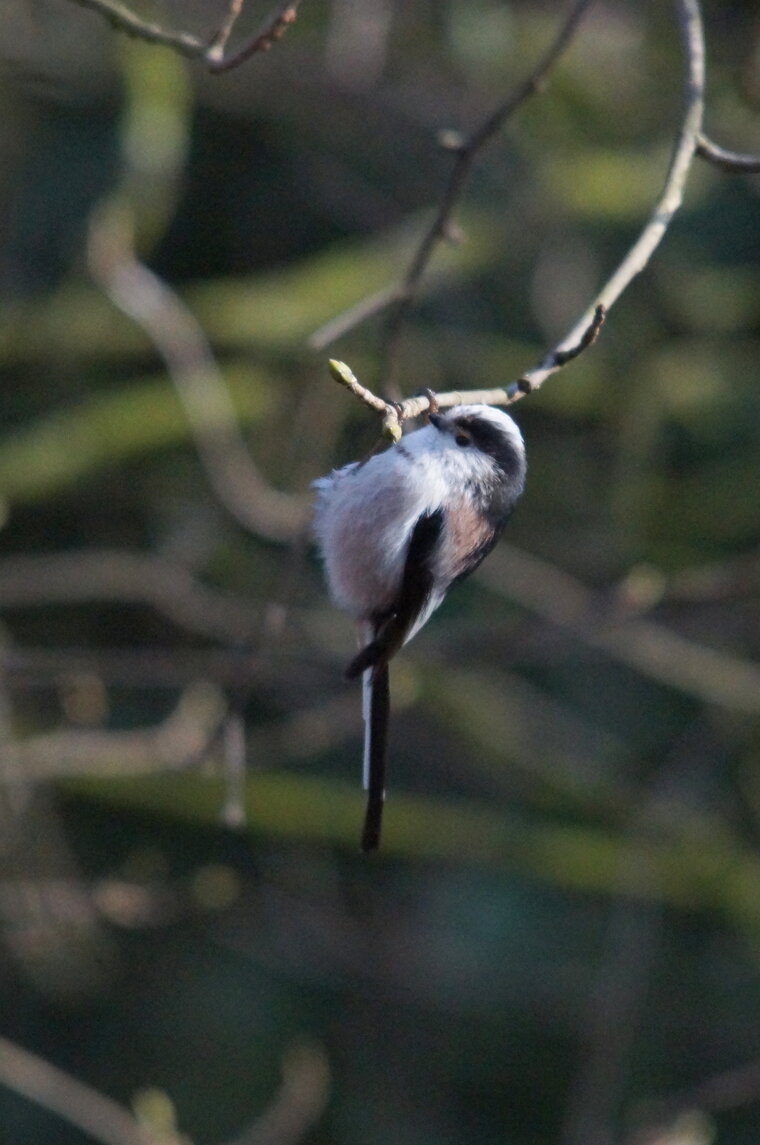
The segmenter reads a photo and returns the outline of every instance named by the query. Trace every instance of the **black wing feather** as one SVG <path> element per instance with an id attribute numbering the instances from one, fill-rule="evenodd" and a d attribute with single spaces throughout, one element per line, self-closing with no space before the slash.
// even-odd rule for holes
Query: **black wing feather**
<path id="1" fill-rule="evenodd" d="M 403 644 L 407 633 L 426 604 L 432 590 L 434 579 L 432 558 L 443 528 L 444 514 L 442 508 L 418 518 L 412 531 L 398 595 L 391 607 L 373 618 L 374 639 L 353 659 L 346 670 L 346 677 L 353 680 L 368 668 L 383 662 L 387 663 Z"/>
<path id="2" fill-rule="evenodd" d="M 429 598 L 434 582 L 432 557 L 443 527 L 443 510 L 439 511 L 420 517 L 413 528 L 407 553 L 399 593 L 391 609 L 373 618 L 374 638 L 352 661 L 346 672 L 347 678 L 354 678 L 371 668 L 368 722 L 369 749 L 368 762 L 368 798 L 361 844 L 363 852 L 377 850 L 380 841 L 385 783 L 388 729 L 390 711 L 389 660 L 402 645 L 407 633 Z"/>

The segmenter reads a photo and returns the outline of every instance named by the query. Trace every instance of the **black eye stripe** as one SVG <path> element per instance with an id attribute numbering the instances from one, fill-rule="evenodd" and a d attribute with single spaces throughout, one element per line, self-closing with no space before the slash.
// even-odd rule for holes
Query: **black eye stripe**
<path id="1" fill-rule="evenodd" d="M 456 433 L 455 438 L 456 444 L 462 447 L 468 446 L 472 443 L 472 439 L 467 435 L 463 433 Z"/>
<path id="2" fill-rule="evenodd" d="M 487 419 L 466 414 L 456 420 L 455 440 L 460 436 L 468 435 L 472 446 L 478 450 L 492 457 L 501 470 L 509 477 L 514 478 L 524 472 L 524 455 L 518 443 L 514 441 L 502 430 Z"/>

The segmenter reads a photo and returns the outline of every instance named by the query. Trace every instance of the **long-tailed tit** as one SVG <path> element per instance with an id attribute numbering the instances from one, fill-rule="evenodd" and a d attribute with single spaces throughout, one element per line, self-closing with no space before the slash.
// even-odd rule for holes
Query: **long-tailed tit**
<path id="1" fill-rule="evenodd" d="M 507 413 L 485 405 L 461 405 L 443 413 L 429 413 L 429 424 L 409 434 L 387 450 L 362 463 L 352 463 L 315 482 L 318 490 L 314 526 L 334 602 L 352 614 L 358 624 L 361 649 L 345 671 L 348 678 L 363 677 L 365 734 L 364 745 L 364 784 L 369 793 L 361 846 L 367 852 L 379 845 L 384 792 L 389 702 L 389 660 L 422 627 L 453 584 L 472 573 L 493 548 L 524 487 L 526 464 L 524 443 L 517 425 Z"/>

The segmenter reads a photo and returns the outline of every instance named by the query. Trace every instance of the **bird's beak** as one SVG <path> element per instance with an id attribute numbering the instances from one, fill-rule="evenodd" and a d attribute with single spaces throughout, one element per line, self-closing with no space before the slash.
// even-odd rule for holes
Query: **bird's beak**
<path id="1" fill-rule="evenodd" d="M 437 429 L 442 432 L 444 432 L 446 428 L 446 422 L 443 416 L 437 413 L 428 413 L 428 421 Z"/>

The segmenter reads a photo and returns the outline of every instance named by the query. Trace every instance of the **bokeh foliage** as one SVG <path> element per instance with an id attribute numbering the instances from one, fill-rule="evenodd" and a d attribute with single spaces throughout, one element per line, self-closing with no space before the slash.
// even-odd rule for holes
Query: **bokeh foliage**
<path id="1" fill-rule="evenodd" d="M 311 479 L 373 446 L 376 424 L 327 378 L 326 357 L 337 354 L 373 384 L 384 318 L 357 325 L 329 350 L 310 347 L 309 334 L 401 276 L 449 171 L 436 132 L 471 128 L 522 77 L 557 28 L 556 4 L 303 1 L 297 23 L 271 52 L 222 77 L 114 33 L 97 16 L 63 0 L 7 0 L 0 89 L 0 492 L 3 496 L 1 886 L 0 1032 L 129 1106 L 151 1089 L 170 1098 L 181 1131 L 198 1144 L 229 1140 L 270 1102 L 289 1046 L 321 1046 L 332 1074 L 329 1108 L 302 1140 L 327 1144 L 593 1145 L 630 1141 L 657 1101 L 685 1095 L 711 1119 L 680 1123 L 687 1140 L 752 1145 L 760 1133 L 760 1085 L 723 1104 L 698 1086 L 760 1057 L 760 685 L 760 400 L 760 182 L 695 165 L 684 206 L 651 265 L 617 303 L 596 346 L 516 409 L 529 448 L 529 487 L 489 573 L 461 587 L 397 663 L 385 850 L 371 862 L 358 855 L 360 702 L 340 673 L 353 648 L 349 623 L 330 607 L 312 551 L 245 528 L 215 492 L 165 361 L 142 328 L 113 304 L 87 262 L 88 232 L 118 244 L 131 234 L 136 254 L 182 298 L 211 345 L 253 460 L 269 484 L 303 506 Z M 481 155 L 457 218 L 465 240 L 438 253 L 403 336 L 403 390 L 495 387 L 513 380 L 567 330 L 633 240 L 661 186 L 680 110 L 680 54 L 669 5 L 604 2 L 593 7 L 550 83 Z M 752 4 L 705 4 L 709 48 L 709 131 L 725 145 L 759 149 L 760 31 Z M 8 1090 L 0 1090 L 0 1140 L 84 1145 L 83 1133 Z M 243 713 L 247 772 L 235 774 L 217 714 L 225 702 Z M 163 20 L 206 33 L 218 16 L 211 1 L 157 6 Z"/>

